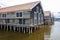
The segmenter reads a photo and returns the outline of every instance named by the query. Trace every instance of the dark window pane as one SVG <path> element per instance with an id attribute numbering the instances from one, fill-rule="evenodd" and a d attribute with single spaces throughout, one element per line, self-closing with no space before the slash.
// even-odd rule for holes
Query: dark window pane
<path id="1" fill-rule="evenodd" d="M 25 24 L 25 19 L 23 19 L 23 24 Z"/>
<path id="2" fill-rule="evenodd" d="M 5 22 L 8 23 L 11 21 L 8 19 L 6 19 Z"/>
<path id="3" fill-rule="evenodd" d="M 16 16 L 19 17 L 19 13 L 16 13 Z"/>
<path id="4" fill-rule="evenodd" d="M 38 23 L 38 12 L 37 14 L 37 25 Z"/>
<path id="5" fill-rule="evenodd" d="M 2 14 L 2 17 L 6 17 L 6 14 Z"/>
<path id="6" fill-rule="evenodd" d="M 22 12 L 20 12 L 20 17 L 22 17 Z"/>
<path id="7" fill-rule="evenodd" d="M 15 15 L 18 17 L 22 17 L 22 12 L 18 13 Z"/>
<path id="8" fill-rule="evenodd" d="M 19 19 L 19 24 L 22 24 L 22 19 Z"/>

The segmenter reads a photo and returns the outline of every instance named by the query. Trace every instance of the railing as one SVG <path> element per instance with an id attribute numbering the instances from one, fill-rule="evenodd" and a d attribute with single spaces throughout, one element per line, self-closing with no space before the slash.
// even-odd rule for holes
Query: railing
<path id="1" fill-rule="evenodd" d="M 26 19 L 31 19 L 27 17 L 26 18 L 24 17 L 0 17 L 0 19 L 14 19 L 18 18 L 19 20 L 19 18 Z"/>
<path id="2" fill-rule="evenodd" d="M 0 23 L 2 25 L 6 25 L 15 26 L 19 27 L 17 26 L 22 27 L 34 26 L 30 24 L 22 24 L 10 23 Z"/>

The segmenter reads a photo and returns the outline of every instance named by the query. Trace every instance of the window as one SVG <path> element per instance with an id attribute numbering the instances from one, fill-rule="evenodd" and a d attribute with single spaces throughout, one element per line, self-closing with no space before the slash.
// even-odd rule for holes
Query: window
<path id="1" fill-rule="evenodd" d="M 39 7 L 37 5 L 36 10 L 37 11 L 39 12 Z"/>
<path id="2" fill-rule="evenodd" d="M 22 12 L 20 12 L 20 17 L 22 17 Z"/>
<path id="3" fill-rule="evenodd" d="M 40 9 L 40 13 L 42 13 L 42 9 Z"/>
<path id="4" fill-rule="evenodd" d="M 10 23 L 10 21 L 11 20 L 7 19 L 6 18 L 5 23 Z"/>
<path id="5" fill-rule="evenodd" d="M 1 13 L 0 16 L 1 18 Z"/>
<path id="6" fill-rule="evenodd" d="M 15 15 L 18 17 L 22 17 L 22 12 L 18 13 Z"/>
<path id="7" fill-rule="evenodd" d="M 25 19 L 23 19 L 23 24 L 25 24 Z"/>
<path id="8" fill-rule="evenodd" d="M 22 19 L 19 19 L 19 24 L 22 24 Z"/>
<path id="9" fill-rule="evenodd" d="M 16 16 L 19 17 L 19 13 L 17 13 Z"/>
<path id="10" fill-rule="evenodd" d="M 34 24 L 37 24 L 37 19 L 34 19 Z"/>
<path id="11" fill-rule="evenodd" d="M 6 17 L 6 14 L 2 14 L 2 17 Z"/>
<path id="12" fill-rule="evenodd" d="M 41 14 L 41 22 L 43 22 L 43 14 Z"/>
<path id="13" fill-rule="evenodd" d="M 21 20 L 23 19 L 19 19 L 19 24 L 25 24 L 25 19 Z"/>

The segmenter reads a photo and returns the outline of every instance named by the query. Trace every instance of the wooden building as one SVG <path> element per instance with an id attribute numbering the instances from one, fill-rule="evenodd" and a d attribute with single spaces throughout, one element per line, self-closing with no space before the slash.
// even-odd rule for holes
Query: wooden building
<path id="1" fill-rule="evenodd" d="M 44 14 L 44 24 L 49 24 L 54 22 L 54 16 L 52 15 L 50 11 L 45 11 Z"/>
<path id="2" fill-rule="evenodd" d="M 27 32 L 32 33 L 32 30 L 36 28 L 37 26 L 38 28 L 38 25 L 44 24 L 44 15 L 43 10 L 41 4 L 41 2 L 38 1 L 34 2 L 18 5 L 9 7 L 3 8 L 0 9 L 0 29 L 3 29 L 8 31 L 9 30 L 14 30 L 15 33 L 16 30 L 20 32 L 25 32 L 23 33 Z"/>
<path id="3" fill-rule="evenodd" d="M 55 15 L 51 14 L 51 24 L 55 23 L 54 22 L 54 16 Z"/>

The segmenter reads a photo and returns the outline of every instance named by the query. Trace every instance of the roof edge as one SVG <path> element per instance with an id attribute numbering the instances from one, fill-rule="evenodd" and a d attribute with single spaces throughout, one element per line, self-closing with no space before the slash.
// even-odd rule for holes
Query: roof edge
<path id="1" fill-rule="evenodd" d="M 35 1 L 37 2 L 33 7 L 29 8 L 32 9 L 39 3 L 41 3 L 41 1 Z"/>

